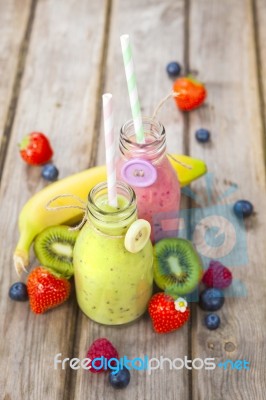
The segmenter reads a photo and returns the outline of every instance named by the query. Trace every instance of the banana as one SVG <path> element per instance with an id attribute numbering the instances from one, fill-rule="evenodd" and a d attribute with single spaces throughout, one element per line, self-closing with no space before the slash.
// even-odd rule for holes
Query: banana
<path id="1" fill-rule="evenodd" d="M 87 201 L 88 192 L 97 184 L 106 180 L 106 170 L 105 166 L 97 166 L 75 174 L 48 185 L 29 199 L 22 209 L 20 213 L 18 222 L 20 235 L 13 257 L 15 268 L 19 276 L 23 270 L 27 272 L 26 268 L 29 263 L 29 253 L 30 247 L 35 237 L 46 228 L 50 226 L 70 223 L 70 221 L 78 220 L 81 216 L 81 210 L 74 208 L 64 208 L 55 212 L 46 210 L 46 206 L 51 199 L 64 194 L 71 194 L 78 197 L 85 202 Z M 176 172 L 181 185 L 184 186 L 206 173 L 206 166 L 204 162 L 187 156 L 173 155 L 168 154 L 169 160 Z M 54 200 L 54 207 L 69 206 L 69 200 L 64 197 Z M 186 168 L 181 164 L 184 164 L 192 169 Z"/>
<path id="2" fill-rule="evenodd" d="M 181 187 L 183 187 L 189 184 L 193 181 L 204 175 L 207 171 L 207 167 L 205 163 L 201 160 L 193 158 L 189 156 L 183 155 L 168 154 L 168 158 L 173 167 L 177 174 Z"/>
<path id="3" fill-rule="evenodd" d="M 50 200 L 61 194 L 73 194 L 86 201 L 89 190 L 98 183 L 106 180 L 106 170 L 105 166 L 97 166 L 57 181 L 47 186 L 30 198 L 21 210 L 18 221 L 20 236 L 13 257 L 15 268 L 19 276 L 23 270 L 26 271 L 26 267 L 29 263 L 29 253 L 30 247 L 34 239 L 41 231 L 50 226 L 59 225 L 79 217 L 82 212 L 78 209 L 73 208 L 57 210 L 56 212 L 48 211 L 46 206 Z M 54 202 L 54 206 L 64 206 L 69 205 L 69 199 L 63 198 L 59 198 Z"/>

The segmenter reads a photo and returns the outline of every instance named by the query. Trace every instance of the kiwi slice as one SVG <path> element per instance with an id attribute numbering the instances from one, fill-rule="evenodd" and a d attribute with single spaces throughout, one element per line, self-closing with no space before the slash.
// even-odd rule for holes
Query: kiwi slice
<path id="1" fill-rule="evenodd" d="M 183 295 L 190 293 L 195 289 L 201 279 L 203 271 L 202 263 L 198 255 L 191 242 L 184 239 L 176 238 L 167 238 L 159 241 L 154 247 L 154 278 L 157 285 L 160 288 L 167 291 L 167 293 L 174 296 Z"/>
<path id="2" fill-rule="evenodd" d="M 47 228 L 40 233 L 35 239 L 34 248 L 35 254 L 39 261 L 42 265 L 48 267 L 52 270 L 64 277 L 69 278 L 73 275 L 74 271 L 73 266 L 73 250 L 79 231 L 70 231 L 68 226 L 62 225 L 54 226 Z"/>

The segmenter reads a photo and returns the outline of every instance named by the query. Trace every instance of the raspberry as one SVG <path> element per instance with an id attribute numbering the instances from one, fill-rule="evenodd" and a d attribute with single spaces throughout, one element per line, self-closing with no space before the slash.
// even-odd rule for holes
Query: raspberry
<path id="1" fill-rule="evenodd" d="M 231 285 L 232 279 L 232 274 L 228 268 L 219 262 L 214 260 L 212 260 L 209 265 L 209 267 L 205 272 L 203 276 L 202 281 L 207 287 L 212 288 L 214 288 L 223 289 Z"/>
<path id="2" fill-rule="evenodd" d="M 87 353 L 87 358 L 93 360 L 97 358 L 103 357 L 108 360 L 106 362 L 110 359 L 113 358 L 119 359 L 119 356 L 117 351 L 110 341 L 105 338 L 100 338 L 96 340 L 95 340 L 90 347 Z M 94 373 L 98 373 L 101 372 L 106 371 L 104 366 L 105 362 L 104 361 L 102 368 L 100 369 L 95 369 L 93 366 L 88 370 Z M 100 367 L 102 363 L 100 359 L 95 362 L 95 367 Z"/>

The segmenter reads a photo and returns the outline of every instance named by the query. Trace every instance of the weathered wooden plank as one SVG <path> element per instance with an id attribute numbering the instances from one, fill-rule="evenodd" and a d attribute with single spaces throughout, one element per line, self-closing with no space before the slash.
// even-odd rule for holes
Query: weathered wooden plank
<path id="1" fill-rule="evenodd" d="M 266 137 L 266 5 L 265 1 L 261 0 L 257 0 L 253 2 L 254 4 L 253 12 L 254 14 L 254 28 L 256 36 L 257 45 L 256 48 L 257 52 L 258 72 L 259 91 L 261 99 L 261 107 L 262 113 L 264 117 L 264 122 L 263 126 L 264 130 L 264 147 L 265 149 Z M 266 161 L 266 154 L 265 159 Z"/>
<path id="2" fill-rule="evenodd" d="M 76 303 L 74 299 L 61 307 L 43 316 L 35 316 L 29 310 L 28 304 L 18 304 L 7 299 L 9 285 L 17 279 L 12 263 L 12 254 L 18 234 L 17 229 L 17 219 L 19 211 L 28 198 L 45 184 L 40 177 L 40 168 L 30 168 L 25 166 L 19 157 L 17 143 L 25 133 L 35 130 L 41 130 L 50 137 L 55 154 L 54 161 L 59 168 L 61 177 L 85 168 L 89 164 L 94 138 L 95 110 L 100 78 L 106 19 L 106 7 L 108 2 L 102 0 L 95 2 L 84 0 L 55 1 L 49 0 L 39 2 L 37 7 L 17 111 L 3 175 L 0 197 L 1 207 L 1 291 L 2 300 L 0 305 L 1 321 L 1 337 L 0 352 L 1 376 L 0 380 L 1 394 L 13 399 L 63 399 L 64 391 L 68 392 L 69 379 L 64 370 L 54 370 L 53 360 L 56 353 L 71 354 L 76 318 Z"/>
<path id="3" fill-rule="evenodd" d="M 114 2 L 110 35 L 105 85 L 105 91 L 113 93 L 115 105 L 115 122 L 117 137 L 121 126 L 131 116 L 119 37 L 122 33 L 129 33 L 131 37 L 138 83 L 139 94 L 144 115 L 151 115 L 158 101 L 171 90 L 172 83 L 168 78 L 165 71 L 165 67 L 168 61 L 177 59 L 183 64 L 184 56 L 184 1 L 147 1 L 144 6 L 142 1 L 123 0 Z M 99 326 L 82 315 L 75 346 L 75 357 L 84 358 L 86 350 L 92 341 L 100 337 L 107 337 L 118 347 L 121 357 L 125 355 L 129 358 L 142 357 L 146 354 L 150 357 L 157 357 L 182 358 L 188 354 L 188 326 L 175 333 L 161 336 L 153 332 L 148 315 L 131 325 L 119 328 Z M 78 371 L 73 399 L 86 399 L 89 392 L 90 399 L 125 399 L 147 399 L 187 399 L 189 391 L 188 376 L 188 370 L 170 371 L 166 365 L 163 371 L 155 371 L 150 375 L 146 372 L 133 371 L 131 383 L 125 392 L 114 391 L 110 386 L 106 376 L 92 374 L 85 371 Z M 183 118 L 177 111 L 174 104 L 170 101 L 162 110 L 159 117 L 164 124 L 168 133 L 169 151 L 184 153 L 184 125 Z M 98 155 L 98 163 L 104 163 L 103 125 L 100 134 L 100 143 Z"/>
<path id="4" fill-rule="evenodd" d="M 246 234 L 248 253 L 248 260 L 241 259 L 245 248 L 236 243 L 237 254 L 229 253 L 228 265 L 232 268 L 235 279 L 241 280 L 246 287 L 247 295 L 239 298 L 227 298 L 224 307 L 219 313 L 222 323 L 217 331 L 211 332 L 204 328 L 202 321 L 204 313 L 198 309 L 197 316 L 194 322 L 192 348 L 193 357 L 215 357 L 216 363 L 230 359 L 246 359 L 250 364 L 250 370 L 225 370 L 218 367 L 214 371 L 193 370 L 193 399 L 265 399 L 265 331 L 263 327 L 265 323 L 265 305 L 264 298 L 266 275 L 264 266 L 266 254 L 264 242 L 266 219 L 263 210 L 266 198 L 265 177 L 265 169 L 263 157 L 263 135 L 258 92 L 257 69 L 255 53 L 254 31 L 251 1 L 237 1 L 224 0 L 223 2 L 203 0 L 198 1 L 190 0 L 190 46 L 189 55 L 191 68 L 199 71 L 199 77 L 206 82 L 209 93 L 207 106 L 190 114 L 190 154 L 205 159 L 210 171 L 214 176 L 209 188 L 211 192 L 211 205 L 207 201 L 208 197 L 207 193 L 208 185 L 202 180 L 193 184 L 193 190 L 205 199 L 201 213 L 202 218 L 207 217 L 209 212 L 205 206 L 218 204 L 218 198 L 228 190 L 232 181 L 239 186 L 233 194 L 226 196 L 221 202 L 227 206 L 227 210 L 221 211 L 221 215 L 232 221 L 232 205 L 236 199 L 247 198 L 255 205 L 256 214 L 246 221 L 246 230 L 241 229 L 238 222 L 231 222 L 235 228 L 237 242 L 241 239 L 241 235 Z M 212 135 L 212 140 L 210 144 L 202 146 L 194 140 L 194 131 L 200 127 L 210 128 Z M 209 226 L 216 221 L 209 219 Z M 226 246 L 225 242 L 217 247 Z M 217 214 L 217 208 L 212 214 Z M 224 233 L 228 232 L 227 226 Z"/>
<path id="5" fill-rule="evenodd" d="M 173 4 L 167 1 L 162 4 L 156 0 L 145 3 L 145 7 L 139 2 L 132 4 L 125 1 L 114 1 L 112 20 L 112 29 L 110 33 L 108 60 L 105 79 L 105 90 L 112 93 L 114 98 L 115 128 L 119 138 L 119 132 L 123 123 L 132 118 L 130 108 L 120 43 L 120 35 L 126 33 L 130 35 L 137 78 L 138 89 L 143 115 L 152 115 L 156 106 L 164 96 L 172 90 L 172 82 L 167 76 L 165 70 L 167 62 L 177 60 L 184 65 L 184 7 L 183 2 L 179 0 Z M 183 116 L 176 109 L 173 102 L 169 100 L 163 107 L 157 116 L 165 126 L 167 132 L 168 150 L 172 152 L 184 151 L 184 138 L 183 134 L 184 126 Z M 101 134 L 98 155 L 98 163 L 102 163 L 104 159 L 104 138 Z"/>
<path id="6" fill-rule="evenodd" d="M 0 2 L 0 66 L 1 74 L 0 97 L 0 169 L 2 169 L 10 127 L 12 123 L 16 101 L 18 94 L 22 71 L 23 71 L 25 51 L 27 44 L 28 37 L 32 21 L 31 21 L 34 10 L 34 3 L 30 0 L 12 0 L 7 2 L 3 1 Z"/>

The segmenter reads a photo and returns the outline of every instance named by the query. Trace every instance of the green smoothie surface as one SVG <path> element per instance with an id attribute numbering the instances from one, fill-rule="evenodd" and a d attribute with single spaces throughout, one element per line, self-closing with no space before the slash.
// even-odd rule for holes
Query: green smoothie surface
<path id="1" fill-rule="evenodd" d="M 104 233 L 112 236 L 115 235 L 125 235 L 127 230 L 132 223 L 136 220 L 136 212 L 134 212 L 134 203 L 130 208 L 129 204 L 129 200 L 124 196 L 119 194 L 117 200 L 117 207 L 109 206 L 107 192 L 95 198 L 94 202 L 98 208 L 98 214 L 102 213 L 101 217 L 93 218 L 92 216 L 92 220 L 95 227 Z"/>
<path id="2" fill-rule="evenodd" d="M 114 207 L 108 204 L 108 198 L 107 194 L 105 194 L 96 199 L 96 204 L 99 209 L 103 211 L 108 213 L 112 213 L 118 211 L 120 211 L 124 209 L 128 206 L 129 202 L 128 201 L 124 196 L 120 195 L 117 196 L 117 207 Z"/>

